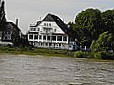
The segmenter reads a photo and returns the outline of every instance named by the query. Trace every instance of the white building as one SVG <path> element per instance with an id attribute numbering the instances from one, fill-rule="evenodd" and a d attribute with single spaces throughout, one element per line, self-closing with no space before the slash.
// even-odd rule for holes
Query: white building
<path id="1" fill-rule="evenodd" d="M 35 25 L 30 25 L 29 31 L 28 34 L 28 38 L 29 44 L 34 45 L 36 47 L 50 48 L 59 49 L 63 49 L 76 50 L 77 48 L 77 46 L 75 42 L 71 42 L 70 39 L 68 27 L 60 18 L 54 15 L 50 14 L 48 14 L 42 21 L 38 21 Z"/>

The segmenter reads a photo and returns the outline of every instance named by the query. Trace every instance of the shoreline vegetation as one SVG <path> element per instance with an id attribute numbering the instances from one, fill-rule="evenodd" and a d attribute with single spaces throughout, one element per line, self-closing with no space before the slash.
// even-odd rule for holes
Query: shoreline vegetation
<path id="1" fill-rule="evenodd" d="M 74 53 L 74 52 L 69 51 L 65 50 L 60 50 L 45 48 L 37 48 L 23 47 L 25 48 L 19 47 L 0 47 L 0 54 L 8 53 L 12 54 L 16 54 L 19 55 L 17 54 L 31 55 L 37 55 L 50 56 L 55 56 L 58 57 L 56 56 L 61 57 L 73 57 Z"/>
<path id="2" fill-rule="evenodd" d="M 101 60 L 113 60 L 114 54 L 107 54 L 104 52 L 95 53 L 91 52 L 76 51 L 61 50 L 56 49 L 42 48 L 38 48 L 24 47 L 25 48 L 19 47 L 0 47 L 0 54 L 5 54 L 9 53 L 7 54 L 22 55 L 28 55 L 37 56 L 38 55 L 52 57 L 50 56 L 54 57 L 52 56 L 57 57 L 65 57 L 78 58 L 82 58 L 83 60 L 83 58 L 92 60 L 92 61 L 96 60 L 94 61 Z M 102 58 L 103 53 L 105 55 L 107 55 L 106 59 L 104 56 Z"/>

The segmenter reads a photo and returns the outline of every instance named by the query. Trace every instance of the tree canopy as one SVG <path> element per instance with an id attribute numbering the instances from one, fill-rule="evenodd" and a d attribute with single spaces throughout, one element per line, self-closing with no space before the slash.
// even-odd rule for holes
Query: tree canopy
<path id="1" fill-rule="evenodd" d="M 104 32 L 108 31 L 108 33 L 112 33 L 113 36 L 114 34 L 114 10 L 108 10 L 104 12 L 101 12 L 101 11 L 97 9 L 94 9 L 90 8 L 92 9 L 87 9 L 84 11 L 83 11 L 76 16 L 75 21 L 74 23 L 69 23 L 70 27 L 70 29 L 74 30 L 73 31 L 72 36 L 77 39 L 80 43 L 81 46 L 85 46 L 90 47 L 91 44 L 93 40 L 97 40 L 100 34 L 104 33 Z"/>
<path id="2" fill-rule="evenodd" d="M 102 13 L 101 15 L 102 19 L 102 24 L 103 22 L 102 26 L 104 29 L 102 30 L 107 31 L 114 34 L 114 9 L 112 10 L 108 10 Z"/>

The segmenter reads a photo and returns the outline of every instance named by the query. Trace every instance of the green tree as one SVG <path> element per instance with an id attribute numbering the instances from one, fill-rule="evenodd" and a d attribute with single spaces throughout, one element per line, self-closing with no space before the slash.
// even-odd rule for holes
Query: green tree
<path id="1" fill-rule="evenodd" d="M 11 34 L 12 40 L 12 41 L 14 44 L 14 46 L 20 46 L 21 40 L 18 32 L 17 31 L 13 31 L 12 36 Z"/>
<path id="2" fill-rule="evenodd" d="M 85 45 L 89 47 L 91 44 L 92 40 L 96 40 L 98 37 L 100 33 L 101 35 L 101 11 L 97 9 L 88 9 L 84 11 L 83 11 L 77 15 L 75 21 L 75 26 L 74 24 L 73 29 L 75 32 L 75 37 L 80 41 L 81 45 L 85 46 Z"/>
<path id="3" fill-rule="evenodd" d="M 114 45 L 114 38 L 112 34 L 107 32 L 102 33 L 99 37 L 98 40 L 92 42 L 91 47 L 91 49 L 95 52 L 99 52 L 104 51 L 108 52 L 106 51 L 113 50 L 114 52 L 114 47 L 113 49 Z"/>
<path id="4" fill-rule="evenodd" d="M 114 36 L 114 9 L 112 10 L 108 10 L 104 12 L 101 14 L 102 18 L 102 25 L 103 31 L 107 31 L 111 33 L 113 33 Z"/>

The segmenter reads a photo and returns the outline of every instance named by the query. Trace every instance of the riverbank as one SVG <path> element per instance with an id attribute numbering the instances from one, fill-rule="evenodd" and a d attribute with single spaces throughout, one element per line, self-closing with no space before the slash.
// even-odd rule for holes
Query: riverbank
<path id="1" fill-rule="evenodd" d="M 79 58 L 96 59 L 97 61 L 97 59 L 100 60 L 98 59 L 102 60 L 103 58 L 102 59 L 102 54 L 100 53 L 87 52 L 79 51 L 75 51 L 61 50 L 53 49 L 39 48 L 34 48 L 26 47 L 22 48 L 16 47 L 0 47 L 0 54 L 6 54 L 4 53 L 12 54 L 21 55 L 19 54 L 30 55 L 35 55 L 33 56 L 37 55 L 48 56 L 63 57 L 66 57 Z M 112 54 L 110 55 L 104 55 L 107 57 L 103 59 L 107 60 L 113 60 L 114 59 L 114 55 L 113 57 L 114 54 Z"/>
<path id="2" fill-rule="evenodd" d="M 12 47 L 0 47 L 0 54 L 8 53 L 11 54 L 18 54 L 31 55 L 39 55 L 48 56 L 52 56 L 65 57 L 73 57 L 74 53 L 75 52 L 64 50 L 59 50 L 51 49 L 37 48 L 31 48 L 27 47 L 23 48 L 14 47 L 10 48 Z"/>

